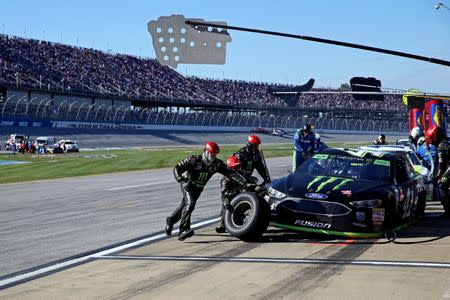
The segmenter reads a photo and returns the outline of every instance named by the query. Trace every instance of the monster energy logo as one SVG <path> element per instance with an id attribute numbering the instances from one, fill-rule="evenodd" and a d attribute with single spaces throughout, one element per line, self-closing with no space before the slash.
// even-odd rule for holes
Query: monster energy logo
<path id="1" fill-rule="evenodd" d="M 319 192 L 322 190 L 327 186 L 334 183 L 335 184 L 332 190 L 337 190 L 341 188 L 346 184 L 355 180 L 351 179 L 346 179 L 338 177 L 331 177 L 327 178 L 326 176 L 318 176 L 312 180 L 307 186 L 307 189 L 310 189 L 313 185 L 318 183 L 317 188 L 316 186 L 315 192 Z M 326 179 L 325 182 L 321 180 Z"/>
<path id="2" fill-rule="evenodd" d="M 208 172 L 201 172 L 198 177 L 198 180 L 201 181 L 206 181 L 206 180 L 208 176 Z"/>
<path id="3" fill-rule="evenodd" d="M 251 170 L 253 161 L 249 160 L 247 163 L 247 170 Z"/>

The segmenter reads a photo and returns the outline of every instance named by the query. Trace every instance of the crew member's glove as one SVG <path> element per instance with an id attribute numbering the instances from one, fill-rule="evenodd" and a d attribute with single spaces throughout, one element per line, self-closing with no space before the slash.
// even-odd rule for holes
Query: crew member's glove
<path id="1" fill-rule="evenodd" d="M 250 182 L 252 183 L 256 183 L 254 184 L 258 183 L 258 178 L 254 176 L 251 176 L 250 178 Z"/>
<path id="2" fill-rule="evenodd" d="M 182 173 L 181 179 L 179 181 L 180 183 L 184 183 L 189 181 L 191 178 L 190 174 L 188 173 L 184 173 L 183 175 Z"/>

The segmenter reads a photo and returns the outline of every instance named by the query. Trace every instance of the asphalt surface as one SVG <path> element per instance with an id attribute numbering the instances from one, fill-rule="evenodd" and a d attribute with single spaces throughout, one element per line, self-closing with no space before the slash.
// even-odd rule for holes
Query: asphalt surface
<path id="1" fill-rule="evenodd" d="M 0 185 L 2 195 L 12 195 L 0 198 L 0 235 L 2 241 L 0 247 L 0 277 L 15 272 L 102 247 L 162 230 L 167 216 L 180 204 L 181 192 L 173 177 L 171 167 L 157 170 L 82 177 L 15 184 L 6 184 Z M 214 175 L 197 204 L 193 217 L 197 220 L 218 215 L 220 211 L 219 175 Z M 287 174 L 290 167 L 291 158 L 268 159 L 272 177 L 277 177 Z"/>

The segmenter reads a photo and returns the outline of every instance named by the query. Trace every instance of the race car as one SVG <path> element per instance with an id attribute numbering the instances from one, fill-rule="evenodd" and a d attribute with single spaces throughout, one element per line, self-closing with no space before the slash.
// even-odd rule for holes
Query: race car
<path id="1" fill-rule="evenodd" d="M 230 203 L 232 208 L 225 213 L 225 226 L 230 234 L 244 240 L 256 240 L 266 231 L 268 225 L 291 230 L 361 238 L 380 237 L 386 231 L 409 223 L 423 216 L 427 197 L 429 192 L 423 175 L 417 173 L 404 153 L 372 153 L 367 151 L 363 154 L 347 149 L 328 148 L 315 154 L 298 168 L 296 172 L 272 182 L 264 196 L 257 193 L 243 193 L 235 197 Z"/>
<path id="2" fill-rule="evenodd" d="M 285 135 L 286 133 L 283 129 L 279 128 L 274 128 L 271 133 L 271 135 L 277 136 L 281 136 L 280 137 Z"/>
<path id="3" fill-rule="evenodd" d="M 260 127 L 255 127 L 251 129 L 251 132 L 257 133 L 268 134 L 270 133 L 269 129 L 264 128 Z"/>

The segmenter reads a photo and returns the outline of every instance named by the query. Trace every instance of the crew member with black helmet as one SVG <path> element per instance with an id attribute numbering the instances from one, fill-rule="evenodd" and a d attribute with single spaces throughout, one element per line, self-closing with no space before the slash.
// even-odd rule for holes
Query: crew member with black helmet
<path id="1" fill-rule="evenodd" d="M 206 144 L 202 155 L 191 155 L 180 161 L 173 169 L 175 180 L 180 183 L 183 196 L 182 200 L 178 208 L 170 216 L 166 218 L 166 223 L 165 232 L 167 236 L 171 235 L 174 224 L 180 221 L 180 225 L 178 239 L 181 241 L 194 235 L 194 231 L 190 227 L 191 215 L 195 207 L 196 203 L 209 179 L 217 172 L 225 176 L 229 176 L 233 180 L 240 184 L 245 184 L 245 178 L 234 171 L 227 168 L 226 164 L 216 156 L 220 151 L 219 146 L 214 142 L 209 141 Z"/>
<path id="2" fill-rule="evenodd" d="M 230 177 L 224 176 L 220 182 L 221 190 L 222 207 L 221 210 L 221 218 L 219 226 L 215 228 L 217 233 L 222 233 L 226 232 L 224 221 L 225 213 L 229 207 L 231 200 L 241 192 L 244 186 L 244 185 L 233 180 Z M 244 176 L 241 169 L 241 162 L 238 157 L 234 156 L 230 156 L 227 160 L 227 164 L 228 168 Z"/>
<path id="3" fill-rule="evenodd" d="M 436 176 L 437 184 L 440 200 L 444 208 L 445 213 L 443 214 L 446 216 L 450 216 L 450 196 L 449 192 L 450 184 L 450 170 L 449 166 L 450 156 L 450 148 L 447 137 L 444 131 L 439 127 L 434 127 L 427 130 L 425 136 L 428 143 L 432 144 L 437 147 L 438 162 Z"/>
<path id="4" fill-rule="evenodd" d="M 311 128 L 311 124 L 307 124 L 301 129 L 297 130 L 294 136 L 294 145 L 295 149 L 294 153 L 293 172 L 315 151 L 316 141 L 315 135 Z"/>
<path id="5" fill-rule="evenodd" d="M 265 184 L 270 183 L 271 181 L 270 177 L 262 151 L 260 151 L 259 146 L 262 143 L 259 137 L 255 135 L 248 136 L 246 145 L 238 151 L 232 155 L 235 156 L 239 159 L 241 163 L 241 167 L 247 177 L 252 175 L 255 169 L 256 169 L 259 174 L 262 178 L 264 182 L 262 183 Z"/>

